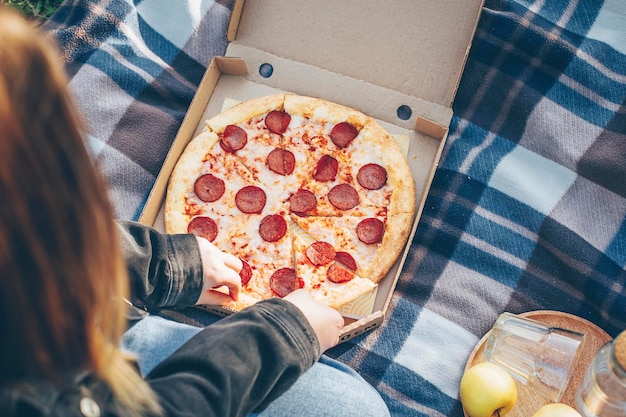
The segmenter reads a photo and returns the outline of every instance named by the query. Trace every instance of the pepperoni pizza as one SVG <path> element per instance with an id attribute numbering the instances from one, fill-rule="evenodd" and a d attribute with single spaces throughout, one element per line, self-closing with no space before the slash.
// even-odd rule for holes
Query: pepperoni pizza
<path id="1" fill-rule="evenodd" d="M 305 288 L 319 301 L 336 308 L 373 289 L 386 274 L 401 252 L 408 237 L 415 211 L 415 187 L 407 161 L 394 140 L 376 121 L 358 111 L 320 99 L 289 94 L 277 94 L 243 102 L 209 119 L 203 131 L 190 142 L 176 164 L 169 181 L 164 213 L 166 232 L 171 233 L 193 233 L 208 239 L 221 249 L 239 257 L 245 265 L 241 272 L 242 290 L 239 301 L 229 307 L 239 310 L 260 300 L 275 296 L 282 297 L 298 288 Z"/>

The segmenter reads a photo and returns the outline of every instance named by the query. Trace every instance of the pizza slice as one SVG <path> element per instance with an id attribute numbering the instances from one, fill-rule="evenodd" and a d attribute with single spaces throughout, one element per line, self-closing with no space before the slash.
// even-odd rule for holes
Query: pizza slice
<path id="1" fill-rule="evenodd" d="M 283 110 L 284 94 L 277 94 L 259 99 L 244 102 L 236 105 L 207 121 L 209 128 L 220 136 L 220 143 L 223 148 L 237 156 L 250 171 L 258 182 L 267 188 L 282 193 L 278 196 L 281 203 L 289 197 L 290 192 L 298 186 L 297 170 L 301 162 L 296 160 L 293 149 L 285 149 L 283 136 L 291 121 L 291 116 Z"/>
<path id="2" fill-rule="evenodd" d="M 304 178 L 301 187 L 313 193 L 317 198 L 317 203 L 314 209 L 305 214 L 319 216 L 384 216 L 388 213 L 412 213 L 415 209 L 415 189 L 412 175 L 405 158 L 393 138 L 384 131 L 375 121 L 366 124 L 346 147 L 331 153 L 324 153 L 320 158 L 313 174 Z"/>
<path id="3" fill-rule="evenodd" d="M 346 181 L 353 179 L 353 185 L 364 198 L 360 205 L 379 207 L 387 207 L 388 214 L 392 216 L 401 213 L 414 213 L 416 208 L 416 196 L 414 179 L 405 155 L 403 154 L 394 138 L 376 121 L 370 120 L 360 131 L 358 136 L 347 146 L 341 150 L 337 157 L 346 170 L 341 173 Z"/>
<path id="4" fill-rule="evenodd" d="M 214 133 L 208 130 L 204 130 L 190 142 L 181 156 L 169 181 L 164 211 L 165 229 L 167 233 L 185 233 L 190 232 L 194 229 L 212 242 L 217 231 L 216 226 L 221 217 L 236 214 L 235 197 L 239 190 L 256 183 L 254 178 L 244 165 L 232 154 L 223 150 L 219 145 L 219 137 Z M 192 222 L 195 217 L 201 218 Z"/>
<path id="5" fill-rule="evenodd" d="M 378 217 L 354 217 L 350 216 L 336 217 L 314 216 L 301 217 L 291 214 L 292 221 L 317 240 L 321 240 L 330 243 L 338 252 L 342 252 L 340 259 L 345 259 L 341 263 L 350 268 L 354 266 L 357 275 L 367 278 L 377 283 L 382 279 L 403 250 L 411 228 L 405 226 L 411 224 L 412 214 L 402 213 L 395 216 L 386 218 Z"/>
<path id="6" fill-rule="evenodd" d="M 303 288 L 307 289 L 315 300 L 337 309 L 374 289 L 376 285 L 373 281 L 360 277 L 352 270 L 340 263 L 335 250 L 332 245 L 324 241 L 316 241 L 311 238 L 307 238 L 304 234 L 295 232 L 293 236 L 293 247 L 297 273 L 303 282 Z"/>
<path id="7" fill-rule="evenodd" d="M 287 94 L 285 98 L 284 111 L 290 115 L 291 121 L 283 135 L 283 146 L 285 150 L 294 154 L 296 162 L 296 174 L 298 181 L 298 187 L 307 190 L 320 199 L 321 206 L 311 210 L 309 214 L 324 214 L 328 211 L 320 211 L 320 207 L 329 204 L 323 199 L 328 192 L 330 184 L 337 185 L 342 179 L 341 172 L 344 168 L 340 166 L 336 154 L 351 143 L 370 119 L 359 112 L 337 104 L 314 98 Z"/>
<path id="8" fill-rule="evenodd" d="M 242 285 L 239 302 L 226 306 L 239 310 L 260 300 L 278 296 L 282 297 L 301 286 L 296 276 L 294 263 L 291 254 L 292 248 L 287 215 L 283 213 L 268 213 L 234 216 L 229 219 L 233 223 L 228 227 L 225 239 L 216 242 L 217 247 L 240 258 L 245 264 L 240 274 L 242 278 Z"/>

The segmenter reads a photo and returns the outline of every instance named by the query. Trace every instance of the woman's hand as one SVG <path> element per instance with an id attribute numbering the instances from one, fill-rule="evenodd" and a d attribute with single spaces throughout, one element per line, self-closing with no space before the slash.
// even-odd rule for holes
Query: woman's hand
<path id="1" fill-rule="evenodd" d="M 316 302 L 306 290 L 300 289 L 285 296 L 284 299 L 290 302 L 300 309 L 311 325 L 317 336 L 320 346 L 320 352 L 323 352 L 336 345 L 339 341 L 339 331 L 344 325 L 344 320 L 337 310 Z"/>
<path id="2" fill-rule="evenodd" d="M 219 249 L 206 239 L 195 236 L 198 242 L 203 268 L 203 290 L 196 304 L 228 305 L 238 298 L 241 287 L 241 280 L 239 273 L 242 267 L 242 263 L 240 259 Z M 318 339 L 320 347 L 320 352 L 324 352 L 339 343 L 339 331 L 344 325 L 344 319 L 336 310 L 315 301 L 306 290 L 300 289 L 289 294 L 283 298 L 299 308 L 311 325 Z"/>
<path id="3" fill-rule="evenodd" d="M 241 280 L 239 273 L 242 267 L 242 263 L 240 259 L 228 253 L 222 251 L 206 239 L 196 236 L 202 261 L 203 277 L 203 288 L 196 305 L 203 305 L 207 304 L 216 305 L 232 304 L 233 300 L 237 302 L 241 286 Z"/>

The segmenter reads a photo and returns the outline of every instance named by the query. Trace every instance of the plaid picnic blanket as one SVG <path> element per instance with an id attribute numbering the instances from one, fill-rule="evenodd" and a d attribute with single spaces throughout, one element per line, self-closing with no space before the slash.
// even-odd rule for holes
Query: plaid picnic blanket
<path id="1" fill-rule="evenodd" d="M 469 354 L 502 311 L 557 310 L 572 313 L 596 323 L 613 336 L 626 327 L 626 3 L 622 0 L 487 0 L 453 107 L 450 135 L 383 327 L 334 348 L 330 354 L 355 368 L 382 393 L 394 416 L 462 416 L 457 387 Z M 96 0 L 92 1 L 66 1 L 45 27 L 61 44 L 74 93 L 89 123 L 90 143 L 109 182 L 118 217 L 136 220 L 210 57 L 224 53 L 227 43 L 224 37 L 233 1 Z M 175 318 L 200 325 L 214 320 L 195 310 L 170 313 Z"/>

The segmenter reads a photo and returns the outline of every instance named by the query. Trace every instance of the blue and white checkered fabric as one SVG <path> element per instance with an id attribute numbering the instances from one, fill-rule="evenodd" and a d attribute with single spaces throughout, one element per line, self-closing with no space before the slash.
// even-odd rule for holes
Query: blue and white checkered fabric
<path id="1" fill-rule="evenodd" d="M 334 348 L 330 354 L 355 368 L 382 393 L 394 416 L 463 416 L 458 397 L 458 382 L 470 352 L 502 311 L 558 310 L 576 314 L 597 324 L 613 336 L 626 327 L 626 3 L 622 0 L 537 0 L 487 0 L 456 98 L 450 135 L 405 266 L 383 327 Z M 67 1 L 46 27 L 61 43 L 71 80 L 71 86 L 88 121 L 93 148 L 108 179 L 117 213 L 122 218 L 136 220 L 210 57 L 225 53 L 225 32 L 233 2 L 167 0 Z M 171 313 L 175 318 L 201 324 L 212 321 L 196 310 Z"/>
<path id="2" fill-rule="evenodd" d="M 118 217 L 126 219 L 137 219 L 208 63 L 214 55 L 223 55 L 227 46 L 226 33 L 232 2 L 192 1 L 145 0 L 141 1 L 109 0 L 79 1 L 65 1 L 46 26 L 60 43 L 71 79 L 71 87 L 88 122 L 91 145 L 108 180 Z"/>

